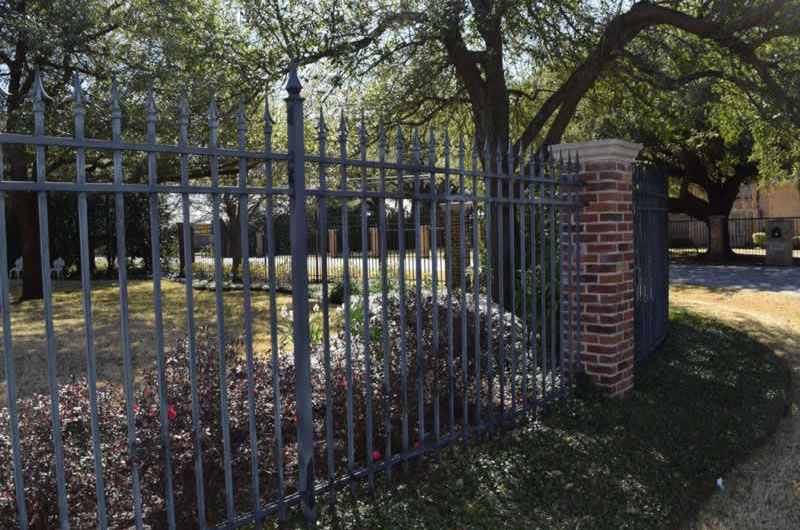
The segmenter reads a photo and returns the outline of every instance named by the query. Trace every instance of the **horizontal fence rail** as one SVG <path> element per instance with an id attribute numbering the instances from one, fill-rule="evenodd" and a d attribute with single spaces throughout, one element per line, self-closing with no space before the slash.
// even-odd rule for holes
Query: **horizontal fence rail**
<path id="1" fill-rule="evenodd" d="M 73 89 L 74 137 L 46 136 L 43 91 L 38 71 L 33 89 L 33 135 L 0 133 L 0 269 L 6 402 L 0 423 L 0 483 L 0 526 L 95 527 L 233 528 L 261 524 L 273 516 L 284 522 L 295 504 L 309 520 L 318 513 L 318 497 L 334 508 L 340 492 L 414 473 L 414 460 L 454 443 L 467 443 L 509 426 L 571 391 L 576 356 L 580 349 L 578 160 L 536 160 L 532 153 L 505 152 L 499 143 L 451 142 L 449 136 L 388 134 L 382 123 L 370 134 L 364 121 L 353 131 L 342 114 L 337 131 L 331 132 L 320 112 L 314 135 L 316 154 L 308 154 L 300 83 L 292 66 L 288 86 L 286 152 L 273 151 L 271 114 L 264 108 L 262 150 L 248 144 L 248 121 L 243 99 L 237 111 L 235 147 L 220 145 L 218 109 L 212 96 L 206 119 L 207 145 L 190 146 L 186 94 L 179 99 L 177 143 L 159 143 L 158 111 L 152 86 L 146 100 L 146 142 L 123 142 L 120 96 L 115 82 L 111 92 L 111 141 L 85 138 L 82 81 L 76 77 Z M 16 378 L 27 358 L 20 348 L 24 317 L 9 301 L 19 287 L 13 276 L 17 255 L 8 252 L 15 233 L 7 209 L 32 194 L 36 200 L 41 271 L 21 263 L 21 275 L 41 275 L 44 297 L 38 314 L 47 374 L 45 389 L 27 388 Z M 51 248 L 60 248 L 47 229 L 64 230 L 65 217 L 50 216 L 63 203 L 77 206 L 80 307 L 68 307 L 69 281 L 53 280 Z M 98 217 L 110 219 L 105 266 L 112 279 L 99 281 L 90 229 Z M 26 162 L 35 180 L 9 179 L 2 169 L 28 149 L 36 155 Z M 75 176 L 49 180 L 47 158 L 58 154 L 74 161 Z M 146 181 L 128 181 L 126 160 L 143 156 Z M 162 181 L 164 157 L 173 157 L 178 180 Z M 196 234 L 196 208 L 202 202 L 211 218 Z M 149 271 L 139 279 L 127 277 L 141 260 Z M 237 171 L 221 173 L 223 159 L 233 160 Z M 70 310 L 81 324 L 77 329 L 64 314 Z M 109 362 L 122 367 L 118 372 L 106 372 Z"/>

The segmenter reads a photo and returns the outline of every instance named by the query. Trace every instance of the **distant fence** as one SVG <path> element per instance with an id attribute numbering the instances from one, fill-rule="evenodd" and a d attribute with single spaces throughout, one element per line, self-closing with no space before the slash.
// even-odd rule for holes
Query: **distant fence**
<path id="1" fill-rule="evenodd" d="M 391 482 L 393 470 L 446 445 L 479 439 L 482 432 L 514 426 L 523 415 L 571 392 L 576 355 L 581 351 L 581 276 L 577 163 L 513 159 L 518 155 L 434 138 L 388 139 L 381 125 L 374 152 L 364 123 L 358 131 L 356 148 L 343 117 L 333 150 L 320 116 L 316 154 L 307 153 L 300 82 L 291 67 L 287 100 L 287 151 L 272 151 L 270 115 L 264 116 L 264 149 L 247 149 L 244 104 L 239 105 L 236 146 L 219 146 L 217 112 L 213 97 L 209 108 L 207 146 L 187 144 L 188 112 L 185 99 L 178 104 L 180 134 L 172 143 L 156 139 L 157 112 L 152 87 L 146 100 L 146 142 L 121 140 L 122 109 L 116 85 L 111 85 L 111 140 L 85 138 L 81 79 L 74 82 L 74 137 L 48 136 L 45 131 L 45 104 L 38 70 L 33 85 L 34 134 L 0 134 L 0 150 L 20 146 L 35 152 L 35 180 L 5 180 L 0 165 L 0 264 L 3 346 L 8 399 L 1 436 L 0 475 L 6 494 L 0 501 L 0 526 L 27 528 L 33 519 L 41 526 L 68 528 L 80 517 L 85 527 L 222 528 L 253 527 L 273 514 L 285 521 L 288 506 L 299 504 L 308 520 L 316 516 L 318 495 L 332 508 L 341 488 L 364 479 L 372 489 L 380 472 Z M 126 264 L 126 230 L 147 233 L 145 226 L 125 226 L 124 211 L 131 194 L 146 194 L 152 255 L 152 307 L 129 314 L 127 268 L 121 265 L 118 279 L 123 381 L 98 386 L 95 353 L 92 279 L 87 266 L 81 266 L 82 312 L 79 326 L 86 335 L 86 381 L 67 384 L 57 379 L 57 332 L 54 327 L 47 198 L 53 192 L 69 193 L 78 205 L 81 263 L 88 262 L 87 194 L 106 194 L 115 201 L 117 256 Z M 48 392 L 35 407 L 16 395 L 16 360 L 9 299 L 6 203 L 19 192 L 37 196 L 44 300 L 42 342 L 47 344 Z M 191 195 L 210 196 L 215 313 L 213 330 L 197 329 L 191 245 L 183 245 L 187 337 L 173 348 L 164 341 L 158 200 L 167 194 L 181 202 L 184 241 L 190 241 Z M 231 337 L 226 314 L 225 269 L 220 202 L 223 195 L 264 200 L 257 217 L 266 234 L 266 290 L 252 288 L 248 209 L 241 208 L 243 337 Z M 128 322 L 136 318 L 154 319 L 153 372 L 144 389 L 134 368 Z M 75 159 L 75 181 L 49 180 L 46 161 L 56 145 Z M 291 309 L 276 300 L 278 245 L 288 245 Z M 127 182 L 122 159 L 132 153 L 147 157 L 147 182 Z M 158 157 L 171 156 L 179 163 L 180 184 L 160 182 Z M 273 205 L 280 200 L 289 206 L 289 232 L 278 242 Z M 90 154 L 108 162 L 112 175 L 88 180 L 86 158 Z M 238 181 L 221 184 L 219 158 L 238 159 Z M 270 329 L 270 347 L 259 355 L 253 339 L 255 322 Z M 208 180 L 189 181 L 189 156 L 207 162 Z M 396 222 L 398 267 L 389 277 L 389 231 Z M 319 307 L 310 297 L 311 266 L 319 258 Z M 408 203 L 414 215 L 387 221 L 387 212 Z M 342 292 L 334 298 L 334 256 L 341 261 Z M 38 474 L 27 453 L 35 442 L 40 449 L 36 458 L 47 470 Z M 268 308 L 258 315 L 250 304 L 255 297 L 268 297 Z M 309 248 L 309 233 L 318 235 L 319 247 Z M 48 428 L 34 432 L 32 421 L 45 421 Z M 320 325 L 311 326 L 310 313 L 321 314 Z M 358 218 L 349 216 L 352 203 L 360 204 Z M 372 259 L 381 272 L 370 278 Z M 342 235 L 325 237 L 337 225 Z M 61 414 L 77 419 L 64 426 Z"/>
<path id="2" fill-rule="evenodd" d="M 765 233 L 767 223 L 772 220 L 784 219 L 793 220 L 796 235 L 800 234 L 800 217 L 765 217 L 761 218 L 728 218 L 728 233 L 730 245 L 735 254 L 757 256 L 766 256 L 765 248 L 766 240 L 759 235 Z M 668 229 L 670 256 L 673 260 L 685 257 L 701 255 L 708 251 L 709 244 L 709 226 L 703 221 L 692 219 L 688 220 L 670 220 Z M 796 237 L 794 243 L 795 257 L 800 258 L 800 238 Z"/>

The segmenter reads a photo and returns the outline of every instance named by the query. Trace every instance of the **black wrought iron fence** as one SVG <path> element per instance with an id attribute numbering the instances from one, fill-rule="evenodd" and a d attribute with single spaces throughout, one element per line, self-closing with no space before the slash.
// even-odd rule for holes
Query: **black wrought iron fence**
<path id="1" fill-rule="evenodd" d="M 123 141 L 120 98 L 115 83 L 111 93 L 111 140 L 85 138 L 81 80 L 74 80 L 74 138 L 46 135 L 43 91 L 37 71 L 33 92 L 34 134 L 0 133 L 0 147 L 27 146 L 35 151 L 34 181 L 0 179 L 0 266 L 4 364 L 8 401 L 0 425 L 0 526 L 27 528 L 34 522 L 49 527 L 237 527 L 260 524 L 274 513 L 283 521 L 291 505 L 299 504 L 308 519 L 314 518 L 319 494 L 333 507 L 339 490 L 364 478 L 371 488 L 378 472 L 389 480 L 423 454 L 508 424 L 570 391 L 575 354 L 580 350 L 580 248 L 578 238 L 577 163 L 567 161 L 536 162 L 533 157 L 459 143 L 453 148 L 446 133 L 438 144 L 432 129 L 424 147 L 415 130 L 409 143 L 400 132 L 390 141 L 381 125 L 374 154 L 368 151 L 367 126 L 360 124 L 355 145 L 343 116 L 332 155 L 323 118 L 318 118 L 318 154 L 306 154 L 302 90 L 293 67 L 287 87 L 288 144 L 285 153 L 272 150 L 270 114 L 264 117 L 264 148 L 247 149 L 245 105 L 239 104 L 236 147 L 219 146 L 217 110 L 212 97 L 208 115 L 208 145 L 188 145 L 188 112 L 184 97 L 179 103 L 179 135 L 177 144 L 157 142 L 155 93 L 148 91 L 146 142 Z M 47 393 L 41 396 L 17 385 L 18 368 L 30 358 L 15 333 L 21 317 L 10 306 L 6 203 L 24 192 L 37 196 L 43 290 L 42 330 L 38 332 L 46 351 Z M 179 200 L 184 241 L 191 241 L 192 195 L 211 196 L 212 298 L 197 290 L 191 245 L 185 245 L 182 295 L 169 299 L 173 283 L 162 275 L 160 196 L 171 195 Z M 61 292 L 51 280 L 48 194 L 66 193 L 78 201 L 81 268 L 79 330 L 59 318 Z M 88 266 L 87 196 L 106 195 L 114 200 L 118 281 L 112 287 L 118 309 L 108 318 Z M 227 289 L 221 230 L 221 196 L 240 200 L 241 290 L 233 302 Z M 152 280 L 135 283 L 127 279 L 126 235 L 146 229 L 152 248 Z M 264 204 L 257 214 L 266 236 L 265 284 L 255 285 L 247 202 L 255 197 Z M 121 378 L 98 378 L 98 339 L 118 332 Z M 46 174 L 48 151 L 57 147 L 75 157 L 75 181 L 52 181 Z M 289 203 L 290 229 L 286 262 L 278 263 L 275 202 Z M 126 203 L 133 194 L 146 194 L 149 204 L 148 227 L 125 225 Z M 127 181 L 122 155 L 146 155 L 147 183 Z M 85 370 L 76 370 L 58 341 L 82 334 Z M 86 156 L 89 151 L 109 161 L 113 180 L 87 179 Z M 160 182 L 157 158 L 178 157 L 179 183 Z M 218 174 L 221 157 L 239 160 L 238 181 L 226 185 Z M 189 156 L 206 160 L 208 176 L 189 179 Z M 308 234 L 324 234 L 338 226 L 337 238 L 322 237 L 312 254 Z M 387 216 L 387 210 L 401 211 L 408 202 L 412 215 Z M 170 325 L 183 329 L 176 339 L 165 336 Z M 311 284 L 311 266 L 318 268 L 319 288 Z M 359 204 L 359 217 L 352 218 L 351 204 Z M 374 259 L 380 274 L 369 274 Z M 390 244 L 399 259 L 389 260 Z"/>
<path id="2" fill-rule="evenodd" d="M 795 228 L 795 234 L 800 233 L 800 217 L 760 217 L 756 218 L 728 218 L 727 223 L 729 244 L 733 254 L 755 256 L 766 256 L 766 224 L 772 220 L 787 219 L 793 221 Z M 706 222 L 694 219 L 670 220 L 668 226 L 670 255 L 671 259 L 680 259 L 689 256 L 697 256 L 706 253 L 709 247 L 709 228 Z M 800 236 L 796 236 L 793 243 L 795 257 L 800 259 Z"/>
<path id="3" fill-rule="evenodd" d="M 635 304 L 635 346 L 637 359 L 644 359 L 662 343 L 667 333 L 669 298 L 669 264 L 667 209 L 667 174 L 654 168 L 639 165 L 635 167 L 633 178 L 634 220 Z"/>

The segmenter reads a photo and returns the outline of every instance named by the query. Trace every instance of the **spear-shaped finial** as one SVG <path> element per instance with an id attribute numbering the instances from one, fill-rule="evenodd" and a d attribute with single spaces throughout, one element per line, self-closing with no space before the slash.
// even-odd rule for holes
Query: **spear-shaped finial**
<path id="1" fill-rule="evenodd" d="M 496 142 L 496 150 L 495 148 L 496 156 L 496 172 L 498 175 L 503 173 L 503 152 L 501 139 L 498 135 Z M 500 186 L 500 179 L 497 180 L 497 185 Z"/>
<path id="2" fill-rule="evenodd" d="M 112 118 L 114 118 L 115 112 L 120 112 L 121 110 L 119 98 L 119 93 L 118 82 L 116 76 L 113 76 L 111 82 L 109 98 L 109 102 L 111 106 L 112 112 Z"/>
<path id="3" fill-rule="evenodd" d="M 179 92 L 179 99 L 178 106 L 179 116 L 178 120 L 179 128 L 179 140 L 180 144 L 185 145 L 188 140 L 188 132 L 187 130 L 189 121 L 188 117 L 187 92 L 185 88 L 181 88 Z"/>
<path id="4" fill-rule="evenodd" d="M 529 170 L 529 174 L 532 180 L 535 176 L 536 168 L 536 152 L 535 147 L 532 143 L 528 148 Z"/>
<path id="5" fill-rule="evenodd" d="M 73 91 L 72 98 L 74 102 L 73 109 L 73 113 L 76 138 L 82 139 L 84 136 L 86 110 L 84 105 L 80 79 L 78 73 L 76 72 L 73 77 Z"/>
<path id="6" fill-rule="evenodd" d="M 152 82 L 148 83 L 147 96 L 147 121 L 154 120 L 158 109 L 157 108 L 155 102 L 154 88 Z"/>
<path id="7" fill-rule="evenodd" d="M 298 95 L 302 88 L 297 72 L 296 64 L 294 58 L 291 58 L 289 66 L 289 75 L 286 87 L 287 92 L 291 95 Z"/>
<path id="8" fill-rule="evenodd" d="M 76 71 L 73 77 L 73 91 L 72 98 L 74 103 L 73 108 L 75 114 L 82 113 L 80 114 L 85 114 L 85 108 L 83 100 L 84 99 L 82 91 L 80 78 L 78 73 Z"/>
<path id="9" fill-rule="evenodd" d="M 379 119 L 378 132 L 378 142 L 379 146 L 385 146 L 385 135 L 384 120 L 382 115 Z"/>
<path id="10" fill-rule="evenodd" d="M 463 156 L 465 152 L 465 146 L 463 134 L 463 130 L 459 128 L 459 135 L 458 133 L 459 139 L 458 146 L 459 156 Z"/>
<path id="11" fill-rule="evenodd" d="M 323 110 L 320 106 L 316 127 L 318 131 L 318 135 L 321 140 L 325 140 L 328 130 L 328 128 L 325 122 L 324 117 Z"/>
<path id="12" fill-rule="evenodd" d="M 434 127 L 430 127 L 429 131 L 428 148 L 428 156 L 430 165 L 434 165 L 436 156 L 435 149 L 435 134 Z"/>
<path id="13" fill-rule="evenodd" d="M 121 137 L 121 121 L 122 115 L 118 84 L 116 77 L 114 76 L 111 81 L 109 100 L 111 107 L 111 109 L 112 141 L 119 141 Z"/>
<path id="14" fill-rule="evenodd" d="M 271 115 L 270 107 L 269 102 L 269 95 L 265 93 L 264 102 L 263 127 L 265 138 L 270 138 L 272 133 L 274 121 Z"/>
<path id="15" fill-rule="evenodd" d="M 240 94 L 238 105 L 237 116 L 236 121 L 237 127 L 237 131 L 246 131 L 247 121 L 245 115 L 245 103 L 244 96 Z"/>
<path id="16" fill-rule="evenodd" d="M 33 112 L 44 112 L 44 99 L 45 95 L 41 79 L 40 69 L 37 64 L 34 69 L 34 76 L 32 97 L 33 103 Z"/>
<path id="17" fill-rule="evenodd" d="M 237 131 L 237 141 L 239 149 L 244 150 L 246 147 L 246 136 L 247 122 L 245 114 L 245 103 L 244 96 L 240 94 L 236 119 Z"/>
<path id="18" fill-rule="evenodd" d="M 338 131 L 340 139 L 343 140 L 347 138 L 349 131 L 345 117 L 344 110 L 340 108 L 340 118 L 338 127 Z"/>
<path id="19" fill-rule="evenodd" d="M 179 92 L 179 101 L 178 105 L 179 117 L 179 126 L 188 125 L 188 113 L 187 106 L 186 89 L 182 87 Z"/>
<path id="20" fill-rule="evenodd" d="M 215 94 L 212 90 L 208 112 L 209 122 L 209 126 L 216 129 L 218 116 L 217 111 Z"/>
<path id="21" fill-rule="evenodd" d="M 412 149 L 414 156 L 415 162 L 419 163 L 420 157 L 421 146 L 418 128 L 414 126 L 412 137 Z"/>
<path id="22" fill-rule="evenodd" d="M 443 148 L 445 156 L 449 156 L 451 147 L 449 135 L 449 129 L 447 128 L 446 127 L 444 131 Z"/>
<path id="23" fill-rule="evenodd" d="M 399 154 L 402 150 L 404 143 L 404 139 L 401 126 L 397 128 L 396 139 L 396 143 L 398 152 Z"/>
<path id="24" fill-rule="evenodd" d="M 359 140 L 362 145 L 366 145 L 368 139 L 368 135 L 365 123 L 364 111 L 362 109 L 361 116 L 361 121 L 359 129 Z"/>

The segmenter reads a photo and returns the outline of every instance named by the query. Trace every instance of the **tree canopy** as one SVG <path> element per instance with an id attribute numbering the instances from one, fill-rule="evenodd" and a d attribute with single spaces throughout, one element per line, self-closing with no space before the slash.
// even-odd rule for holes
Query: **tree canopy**
<path id="1" fill-rule="evenodd" d="M 133 1 L 101 0 L 0 0 L 0 86 L 7 95 L 0 109 L 4 130 L 28 133 L 31 124 L 30 99 L 35 68 L 42 70 L 48 95 L 48 132 L 71 135 L 69 88 L 74 73 L 79 72 L 89 105 L 88 136 L 107 137 L 110 129 L 107 96 L 112 75 L 117 77 L 122 95 L 126 138 L 144 135 L 146 87 L 152 83 L 159 108 L 158 140 L 176 143 L 179 93 L 186 89 L 191 143 L 207 142 L 206 112 L 213 92 L 220 115 L 220 143 L 235 146 L 239 97 L 244 96 L 250 147 L 262 146 L 264 104 L 284 80 L 290 56 L 300 64 L 310 105 L 324 104 L 328 112 L 342 107 L 351 118 L 364 111 L 373 125 L 380 114 L 389 126 L 433 126 L 460 129 L 492 147 L 489 152 L 516 152 L 569 139 L 586 139 L 610 130 L 653 145 L 650 154 L 674 165 L 676 153 L 711 158 L 723 174 L 740 162 L 745 168 L 755 164 L 758 177 L 778 178 L 796 167 L 798 147 L 786 129 L 800 126 L 800 106 L 795 96 L 800 88 L 800 5 L 797 0 L 673 0 L 669 1 L 489 0 L 243 0 Z M 8 178 L 31 179 L 31 155 L 7 146 Z M 29 235 L 36 235 L 35 203 L 23 196 L 14 209 L 20 226 Z M 159 156 L 159 179 L 177 179 L 177 160 Z M 130 163 L 132 178 L 145 179 L 144 160 Z M 102 174 L 108 161 L 90 160 L 88 171 Z M 208 178 L 203 164 L 190 168 L 192 178 Z M 26 262 L 36 259 L 36 244 L 25 250 Z M 235 175 L 237 164 L 223 165 L 220 173 Z M 505 157 L 483 163 L 508 163 Z"/>

